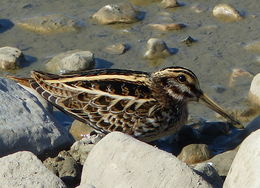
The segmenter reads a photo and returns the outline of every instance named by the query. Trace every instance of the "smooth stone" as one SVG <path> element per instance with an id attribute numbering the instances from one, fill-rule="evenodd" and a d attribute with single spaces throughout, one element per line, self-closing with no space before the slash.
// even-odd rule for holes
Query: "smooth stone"
<path id="1" fill-rule="evenodd" d="M 45 167 L 39 159 L 33 154 L 31 152 L 23 151 L 24 152 L 19 152 L 0 158 L 1 172 L 0 170 L 1 188 L 19 187 L 34 188 L 38 187 L 61 188 L 65 188 L 66 186 L 61 180 Z"/>
<path id="2" fill-rule="evenodd" d="M 77 120 L 74 120 L 70 128 L 69 132 L 73 137 L 76 141 L 80 140 L 85 136 L 83 135 L 87 135 L 91 133 L 94 129 L 89 126 L 85 123 L 81 122 Z"/>
<path id="3" fill-rule="evenodd" d="M 147 42 L 147 50 L 144 55 L 145 58 L 150 59 L 161 58 L 172 55 L 172 53 L 171 51 L 163 40 L 156 38 L 150 38 Z"/>
<path id="4" fill-rule="evenodd" d="M 19 68 L 21 63 L 25 62 L 25 59 L 23 54 L 18 48 L 6 46 L 7 47 L 1 47 L 0 50 L 0 69 L 6 70 L 10 70 Z"/>
<path id="5" fill-rule="evenodd" d="M 148 26 L 154 29 L 162 31 L 167 31 L 180 30 L 186 27 L 185 26 L 184 24 L 174 23 L 164 23 L 160 24 L 148 24 Z"/>
<path id="6" fill-rule="evenodd" d="M 179 154 L 177 158 L 186 163 L 189 164 L 199 163 L 200 162 L 205 161 L 211 158 L 213 154 L 212 153 L 206 144 L 191 144 L 186 146 L 185 146 L 182 150 L 180 154 Z"/>
<path id="7" fill-rule="evenodd" d="M 250 101 L 255 105 L 256 105 L 260 106 L 260 73 L 259 73 L 255 75 L 251 83 L 251 86 L 250 87 L 248 96 Z"/>
<path id="8" fill-rule="evenodd" d="M 165 8 L 173 8 L 181 6 L 180 3 L 177 2 L 177 0 L 162 0 L 161 3 L 161 5 Z"/>
<path id="9" fill-rule="evenodd" d="M 89 140 L 86 138 L 84 138 L 80 140 L 75 142 L 71 147 L 70 152 L 71 156 L 78 162 L 82 165 L 83 165 L 86 160 L 88 156 L 90 151 L 93 149 L 94 145 L 95 144 L 90 144 Z"/>
<path id="10" fill-rule="evenodd" d="M 120 55 L 126 52 L 127 51 L 127 47 L 126 45 L 121 43 L 117 43 L 117 44 L 110 45 L 106 47 L 105 46 L 105 51 L 110 54 L 116 55 Z"/>
<path id="11" fill-rule="evenodd" d="M 230 169 L 224 183 L 224 188 L 250 187 L 256 187 L 254 188 L 260 187 L 260 183 L 259 179 L 260 175 L 260 162 L 259 164 L 260 158 L 260 130 L 257 130 L 249 135 L 242 143 L 233 161 Z"/>
<path id="12" fill-rule="evenodd" d="M 68 185 L 72 187 L 72 186 L 75 187 L 80 181 L 81 172 L 81 168 L 79 164 L 76 161 L 70 154 L 68 151 L 60 151 L 57 157 L 51 158 L 50 157 L 44 160 L 43 164 L 51 171 L 55 174 L 64 182 Z"/>
<path id="13" fill-rule="evenodd" d="M 93 14 L 92 18 L 96 20 L 101 24 L 105 24 L 124 23 L 133 23 L 138 21 L 139 13 L 140 12 L 136 10 L 131 3 L 125 2 L 122 3 L 114 4 L 107 5 L 98 10 L 95 14 Z"/>
<path id="14" fill-rule="evenodd" d="M 0 149 L 0 156 L 2 156 L 19 151 L 25 150 L 30 151 L 37 155 L 40 155 L 48 151 L 57 149 L 71 144 L 72 140 L 67 131 L 65 127 L 61 126 L 53 117 L 42 105 L 36 97 L 24 89 L 13 81 L 4 78 L 0 78 L 0 125 L 1 126 L 0 133 Z"/>
<path id="15" fill-rule="evenodd" d="M 198 175 L 184 163 L 180 161 L 174 156 L 169 153 L 165 152 L 125 134 L 118 132 L 113 132 L 104 137 L 101 141 L 96 144 L 89 154 L 88 158 L 84 164 L 81 181 L 80 188 L 83 188 L 85 184 L 90 184 L 96 187 L 106 187 L 106 188 L 123 187 L 127 188 L 134 187 L 181 187 L 185 188 L 196 187 L 213 187 L 202 178 L 202 177 Z"/>
<path id="16" fill-rule="evenodd" d="M 19 21 L 17 21 L 17 25 L 21 27 L 22 28 L 35 32 L 46 34 L 62 32 L 76 31 L 84 27 L 85 26 L 84 22 L 73 17 L 65 15 L 59 14 L 52 14 L 50 15 L 42 16 L 38 16 L 24 19 Z"/>
<path id="17" fill-rule="evenodd" d="M 220 176 L 227 176 L 229 170 L 233 160 L 234 160 L 235 157 L 239 147 L 236 148 L 232 150 L 227 151 L 220 154 L 216 155 L 210 159 L 204 162 L 211 163 L 215 166 L 214 167 L 219 175 Z"/>
<path id="18" fill-rule="evenodd" d="M 222 188 L 223 184 L 223 181 L 214 167 L 212 163 L 207 163 L 203 162 L 205 163 L 200 163 L 195 165 L 193 168 L 193 170 L 194 170 L 200 175 L 208 182 L 212 184 L 214 187 L 215 188 Z"/>
<path id="19" fill-rule="evenodd" d="M 94 55 L 93 53 L 89 51 L 72 50 L 62 53 L 61 53 L 55 56 L 49 61 L 46 64 L 46 68 L 49 72 L 58 74 L 61 73 L 66 73 L 73 72 L 82 71 L 94 68 L 95 66 L 95 62 Z"/>
<path id="20" fill-rule="evenodd" d="M 260 41 L 254 41 L 252 42 L 251 42 L 245 45 L 244 48 L 249 51 L 260 53 Z"/>
<path id="21" fill-rule="evenodd" d="M 216 5 L 213 9 L 213 16 L 214 16 L 219 19 L 223 21 L 230 22 L 234 21 L 238 21 L 242 19 L 241 15 L 240 14 L 236 9 L 231 6 L 227 4 L 220 4 Z"/>

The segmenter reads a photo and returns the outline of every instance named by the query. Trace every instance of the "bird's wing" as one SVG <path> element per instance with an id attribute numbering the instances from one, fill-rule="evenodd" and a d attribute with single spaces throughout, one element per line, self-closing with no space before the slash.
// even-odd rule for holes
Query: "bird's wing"
<path id="1" fill-rule="evenodd" d="M 61 110 L 88 124 L 95 129 L 105 133 L 113 131 L 121 131 L 129 134 L 133 134 L 140 124 L 145 123 L 144 120 L 148 117 L 152 117 L 158 106 L 157 100 L 152 97 L 151 91 L 149 88 L 149 75 L 146 73 L 134 71 L 131 72 L 127 71 L 109 69 L 107 70 L 99 70 L 89 71 L 81 74 L 65 75 L 60 76 L 36 71 L 32 72 L 33 81 L 31 81 L 31 86 L 47 100 Z"/>

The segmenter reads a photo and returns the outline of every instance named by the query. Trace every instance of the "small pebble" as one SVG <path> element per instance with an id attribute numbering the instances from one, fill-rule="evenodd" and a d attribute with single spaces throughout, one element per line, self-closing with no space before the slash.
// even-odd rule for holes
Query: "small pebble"
<path id="1" fill-rule="evenodd" d="M 190 36 L 187 37 L 180 42 L 187 44 L 185 45 L 190 46 L 195 42 L 197 42 L 197 40 L 196 40 Z"/>
<path id="2" fill-rule="evenodd" d="M 260 41 L 254 41 L 252 42 L 251 42 L 244 46 L 245 49 L 249 51 L 260 53 Z"/>
<path id="3" fill-rule="evenodd" d="M 92 18 L 96 20 L 101 24 L 105 24 L 124 23 L 133 23 L 138 21 L 139 14 L 140 12 L 135 9 L 132 5 L 132 4 L 125 2 L 122 3 L 107 5 L 98 10 L 95 14 L 92 15 Z"/>
<path id="4" fill-rule="evenodd" d="M 191 144 L 189 145 L 184 147 L 179 155 L 178 154 L 178 159 L 179 159 L 184 162 L 188 164 L 192 164 L 200 162 L 205 161 L 211 158 L 213 154 L 212 153 L 208 147 L 207 145 L 203 144 Z"/>
<path id="5" fill-rule="evenodd" d="M 127 51 L 127 47 L 126 45 L 121 43 L 117 43 L 117 44 L 110 45 L 105 48 L 105 51 L 110 54 L 117 55 L 119 55 L 125 53 Z"/>
<path id="6" fill-rule="evenodd" d="M 1 47 L 0 50 L 0 69 L 5 70 L 12 70 L 18 68 L 22 62 L 25 62 L 24 56 L 22 52 L 17 48 L 11 47 L 5 46 L 7 47 Z"/>
<path id="7" fill-rule="evenodd" d="M 150 38 L 147 42 L 147 51 L 145 52 L 144 57 L 148 59 L 161 58 L 171 55 L 172 53 L 163 40 L 156 38 Z"/>
<path id="8" fill-rule="evenodd" d="M 214 16 L 219 19 L 223 21 L 229 22 L 241 20 L 242 18 L 240 14 L 236 9 L 231 6 L 227 4 L 220 4 L 216 5 L 213 9 L 213 16 Z"/>
<path id="9" fill-rule="evenodd" d="M 171 23 L 164 23 L 160 24 L 149 24 L 147 25 L 155 29 L 162 31 L 166 31 L 179 30 L 184 29 L 182 28 L 187 27 L 183 24 Z"/>
<path id="10" fill-rule="evenodd" d="M 181 6 L 180 3 L 177 2 L 177 0 L 162 0 L 161 3 L 161 5 L 165 8 L 173 8 Z"/>
<path id="11" fill-rule="evenodd" d="M 255 76 L 252 81 L 251 84 L 249 92 L 249 98 L 252 103 L 256 105 L 259 105 L 260 107 L 260 73 L 259 73 L 256 75 Z"/>

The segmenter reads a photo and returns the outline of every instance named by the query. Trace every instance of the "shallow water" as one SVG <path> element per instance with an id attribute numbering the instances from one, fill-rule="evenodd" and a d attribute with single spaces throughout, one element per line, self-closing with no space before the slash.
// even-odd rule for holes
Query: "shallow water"
<path id="1" fill-rule="evenodd" d="M 205 92 L 224 107 L 233 108 L 239 108 L 243 106 L 250 84 L 252 78 L 239 79 L 234 88 L 228 87 L 229 77 L 233 68 L 241 68 L 246 70 L 253 74 L 260 72 L 260 64 L 256 62 L 256 56 L 260 55 L 244 50 L 243 45 L 248 42 L 260 39 L 260 3 L 256 0 L 247 1 L 237 0 L 229 0 L 228 2 L 242 13 L 245 18 L 241 21 L 230 23 L 226 23 L 218 20 L 212 16 L 212 9 L 219 1 L 205 1 L 201 0 L 195 1 L 202 6 L 205 11 L 201 13 L 196 13 L 190 9 L 195 3 L 191 0 L 180 1 L 184 6 L 172 9 L 165 9 L 160 6 L 160 1 L 152 0 L 143 1 L 139 0 L 131 0 L 130 2 L 137 6 L 143 12 L 144 18 L 142 21 L 132 24 L 106 25 L 100 25 L 91 20 L 91 15 L 106 4 L 122 2 L 118 0 L 107 1 L 103 0 L 80 0 L 76 1 L 64 0 L 58 0 L 54 1 L 46 0 L 42 1 L 38 0 L 23 0 L 15 1 L 1 0 L 0 23 L 7 25 L 7 29 L 0 29 L 0 42 L 1 46 L 12 46 L 20 48 L 31 62 L 20 69 L 10 73 L 23 76 L 28 76 L 30 71 L 34 69 L 44 70 L 44 63 L 51 57 L 61 52 L 74 49 L 89 50 L 93 52 L 98 61 L 98 68 L 105 68 L 105 67 L 130 69 L 148 71 L 154 71 L 164 67 L 177 65 L 187 67 L 197 74 L 200 81 L 201 86 Z M 15 21 L 23 18 L 56 13 L 60 13 L 70 15 L 83 20 L 86 24 L 86 27 L 77 32 L 72 32 L 44 35 L 24 30 L 15 25 Z M 164 59 L 156 61 L 147 61 L 143 57 L 147 40 L 152 37 L 162 38 L 169 47 L 174 49 L 177 53 Z M 147 24 L 156 22 L 165 12 L 169 13 L 172 18 L 178 23 L 188 24 L 186 28 L 180 31 L 160 32 L 147 27 Z M 114 55 L 108 54 L 104 51 L 104 47 L 116 43 L 126 43 L 131 47 L 124 55 Z M 214 113 L 202 106 L 192 105 L 190 110 L 193 117 L 199 117 L 207 119 L 214 119 Z M 190 35 L 198 41 L 189 47 L 180 41 Z M 224 92 L 217 92 L 217 86 L 225 88 Z M 6 72 L 0 72 L 0 76 L 6 74 Z"/>

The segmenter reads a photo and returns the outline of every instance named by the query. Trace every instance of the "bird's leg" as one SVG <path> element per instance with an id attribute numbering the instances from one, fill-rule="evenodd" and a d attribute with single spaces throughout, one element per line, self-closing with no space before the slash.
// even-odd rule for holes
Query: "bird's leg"
<path id="1" fill-rule="evenodd" d="M 88 134 L 81 134 L 81 137 L 85 140 L 83 141 L 89 144 L 95 144 L 99 142 L 99 141 L 106 135 L 100 132 L 98 132 L 94 130 Z"/>

